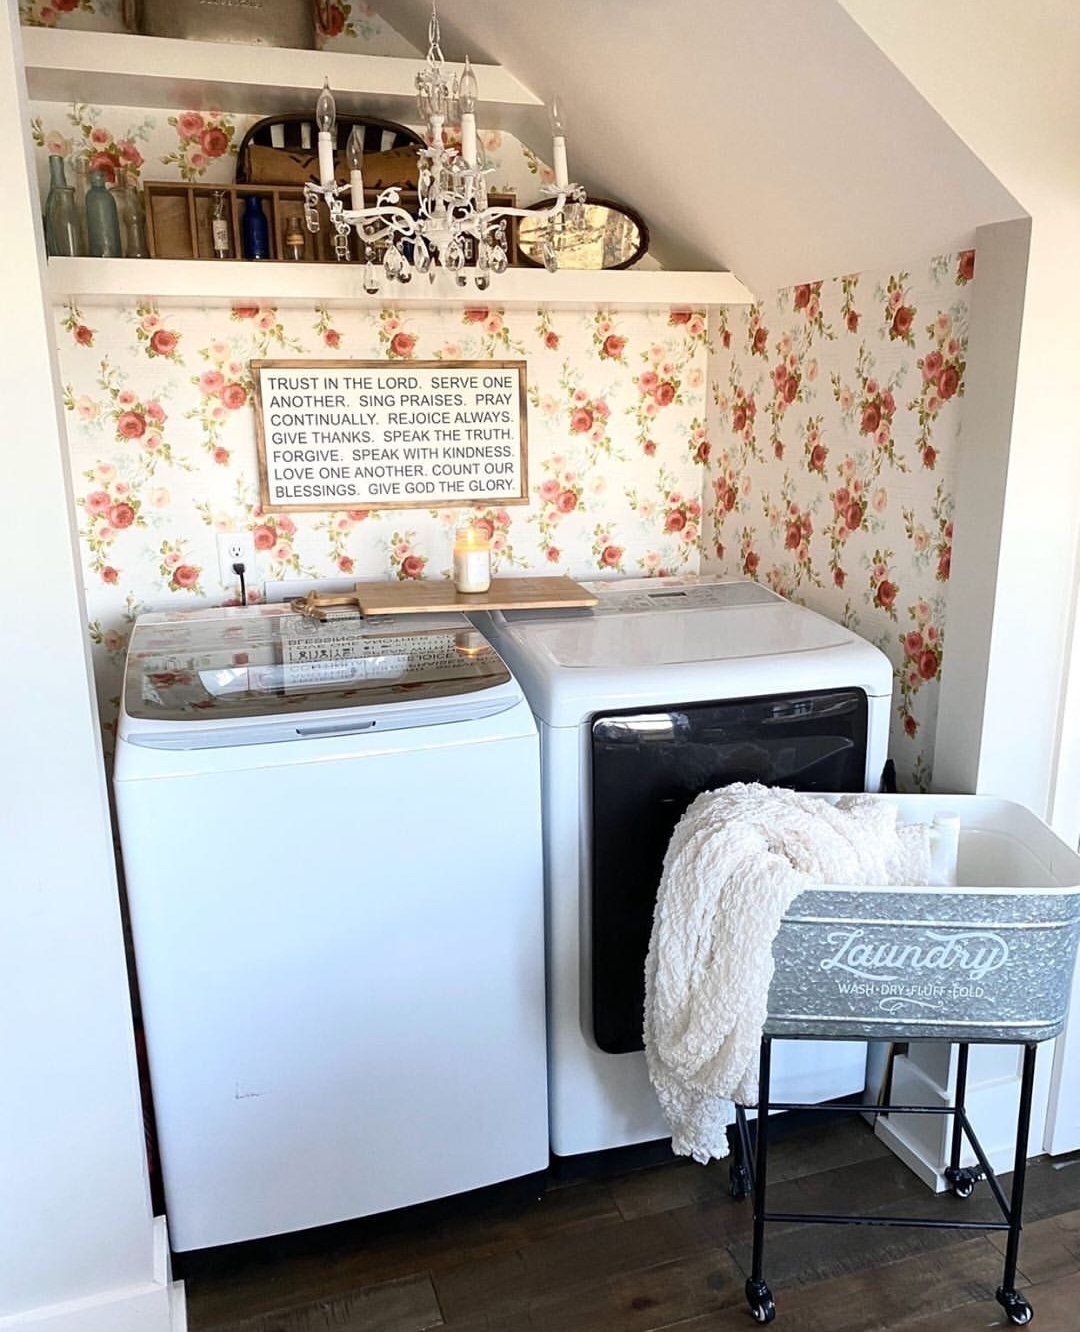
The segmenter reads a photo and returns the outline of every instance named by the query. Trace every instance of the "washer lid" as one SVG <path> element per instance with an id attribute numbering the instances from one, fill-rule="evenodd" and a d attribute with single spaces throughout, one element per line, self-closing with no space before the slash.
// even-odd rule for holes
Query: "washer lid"
<path id="1" fill-rule="evenodd" d="M 178 613 L 157 613 L 140 617 L 131 635 L 125 676 L 123 725 L 144 735 L 182 725 L 206 728 L 221 723 L 253 725 L 263 720 L 288 715 L 402 705 L 435 704 L 505 685 L 512 677 L 484 637 L 461 616 L 350 618 L 320 622 L 295 613 L 287 606 L 275 605 Z M 421 709 L 430 722 L 431 707 Z"/>
<path id="2" fill-rule="evenodd" d="M 843 627 L 781 599 L 739 604 L 720 609 L 713 605 L 697 606 L 664 598 L 662 614 L 656 615 L 657 605 L 640 612 L 590 614 L 570 619 L 508 623 L 507 633 L 556 667 L 573 669 L 636 668 L 781 656 L 850 646 L 854 636 Z"/>

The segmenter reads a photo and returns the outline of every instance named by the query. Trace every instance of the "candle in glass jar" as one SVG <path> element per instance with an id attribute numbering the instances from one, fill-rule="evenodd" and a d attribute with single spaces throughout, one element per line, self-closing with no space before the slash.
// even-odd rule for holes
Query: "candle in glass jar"
<path id="1" fill-rule="evenodd" d="M 460 593 L 483 593 L 489 589 L 491 580 L 490 546 L 487 535 L 473 527 L 464 527 L 457 530 L 453 551 L 453 579 L 456 591 Z"/>

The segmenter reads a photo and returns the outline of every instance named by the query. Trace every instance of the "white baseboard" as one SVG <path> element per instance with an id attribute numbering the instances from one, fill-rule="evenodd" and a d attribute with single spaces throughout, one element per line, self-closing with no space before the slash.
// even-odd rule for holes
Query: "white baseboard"
<path id="1" fill-rule="evenodd" d="M 157 1217 L 154 1222 L 154 1280 L 143 1285 L 105 1292 L 89 1297 L 0 1317 L 0 1332 L 15 1332 L 22 1329 L 34 1332 L 187 1332 L 186 1306 L 182 1282 L 172 1281 L 165 1217 Z"/>
<path id="2" fill-rule="evenodd" d="M 897 1124 L 888 1117 L 878 1116 L 875 1122 L 875 1133 L 906 1166 L 913 1171 L 920 1180 L 936 1193 L 942 1192 L 946 1186 L 943 1175 L 927 1154 L 924 1144 L 913 1142 L 907 1138 Z"/>

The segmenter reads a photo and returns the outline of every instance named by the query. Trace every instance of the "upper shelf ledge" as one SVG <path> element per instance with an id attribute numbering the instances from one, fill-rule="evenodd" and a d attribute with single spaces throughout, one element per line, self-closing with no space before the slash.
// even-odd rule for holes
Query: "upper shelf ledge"
<path id="1" fill-rule="evenodd" d="M 417 278 L 410 284 L 373 297 L 362 292 L 360 265 L 260 263 L 238 261 L 85 259 L 53 257 L 48 263 L 48 291 L 53 304 L 71 301 L 82 304 L 155 299 L 176 305 L 203 306 L 233 302 L 341 306 L 471 306 L 567 308 L 598 306 L 608 309 L 644 309 L 668 306 L 683 308 L 751 304 L 754 298 L 738 279 L 726 272 L 682 272 L 658 270 L 566 271 L 550 274 L 541 269 L 514 268 L 495 278 L 486 292 L 479 292 L 473 283 L 460 288 L 442 271 L 434 283 Z"/>
<path id="2" fill-rule="evenodd" d="M 311 107 L 324 78 L 328 78 L 341 112 L 362 112 L 411 123 L 416 119 L 415 76 L 425 63 L 420 59 L 374 56 L 362 54 L 168 39 L 121 33 L 25 27 L 21 29 L 28 90 L 31 99 L 41 101 L 76 101 L 94 104 L 232 112 L 268 115 Z M 501 118 L 512 120 L 541 108 L 542 102 L 501 66 L 477 66 L 485 107 L 499 110 Z"/>

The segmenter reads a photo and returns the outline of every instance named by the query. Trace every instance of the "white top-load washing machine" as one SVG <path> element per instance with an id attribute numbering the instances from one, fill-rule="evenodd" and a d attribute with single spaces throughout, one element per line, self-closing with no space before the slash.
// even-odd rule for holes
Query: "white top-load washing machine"
<path id="1" fill-rule="evenodd" d="M 490 612 L 473 617 L 520 680 L 538 721 L 541 739 L 548 953 L 549 1084 L 552 1148 L 561 1156 L 665 1137 L 669 1133 L 649 1082 L 642 1047 L 644 965 L 663 857 L 675 825 L 695 795 L 738 779 L 823 791 L 878 790 L 887 749 L 893 670 L 884 654 L 848 630 L 749 581 L 657 577 L 586 584 L 600 602 L 587 610 Z M 772 1059 L 776 1100 L 817 1102 L 864 1090 L 866 1049 L 862 1043 L 804 1041 L 779 1044 Z"/>
<path id="2" fill-rule="evenodd" d="M 183 1251 L 275 1234 L 396 1208 L 542 1170 L 548 1162 L 538 741 L 532 715 L 515 680 L 479 632 L 461 616 L 315 622 L 279 606 L 146 615 L 137 621 L 129 649 L 115 768 L 115 791 L 172 1246 Z"/>

